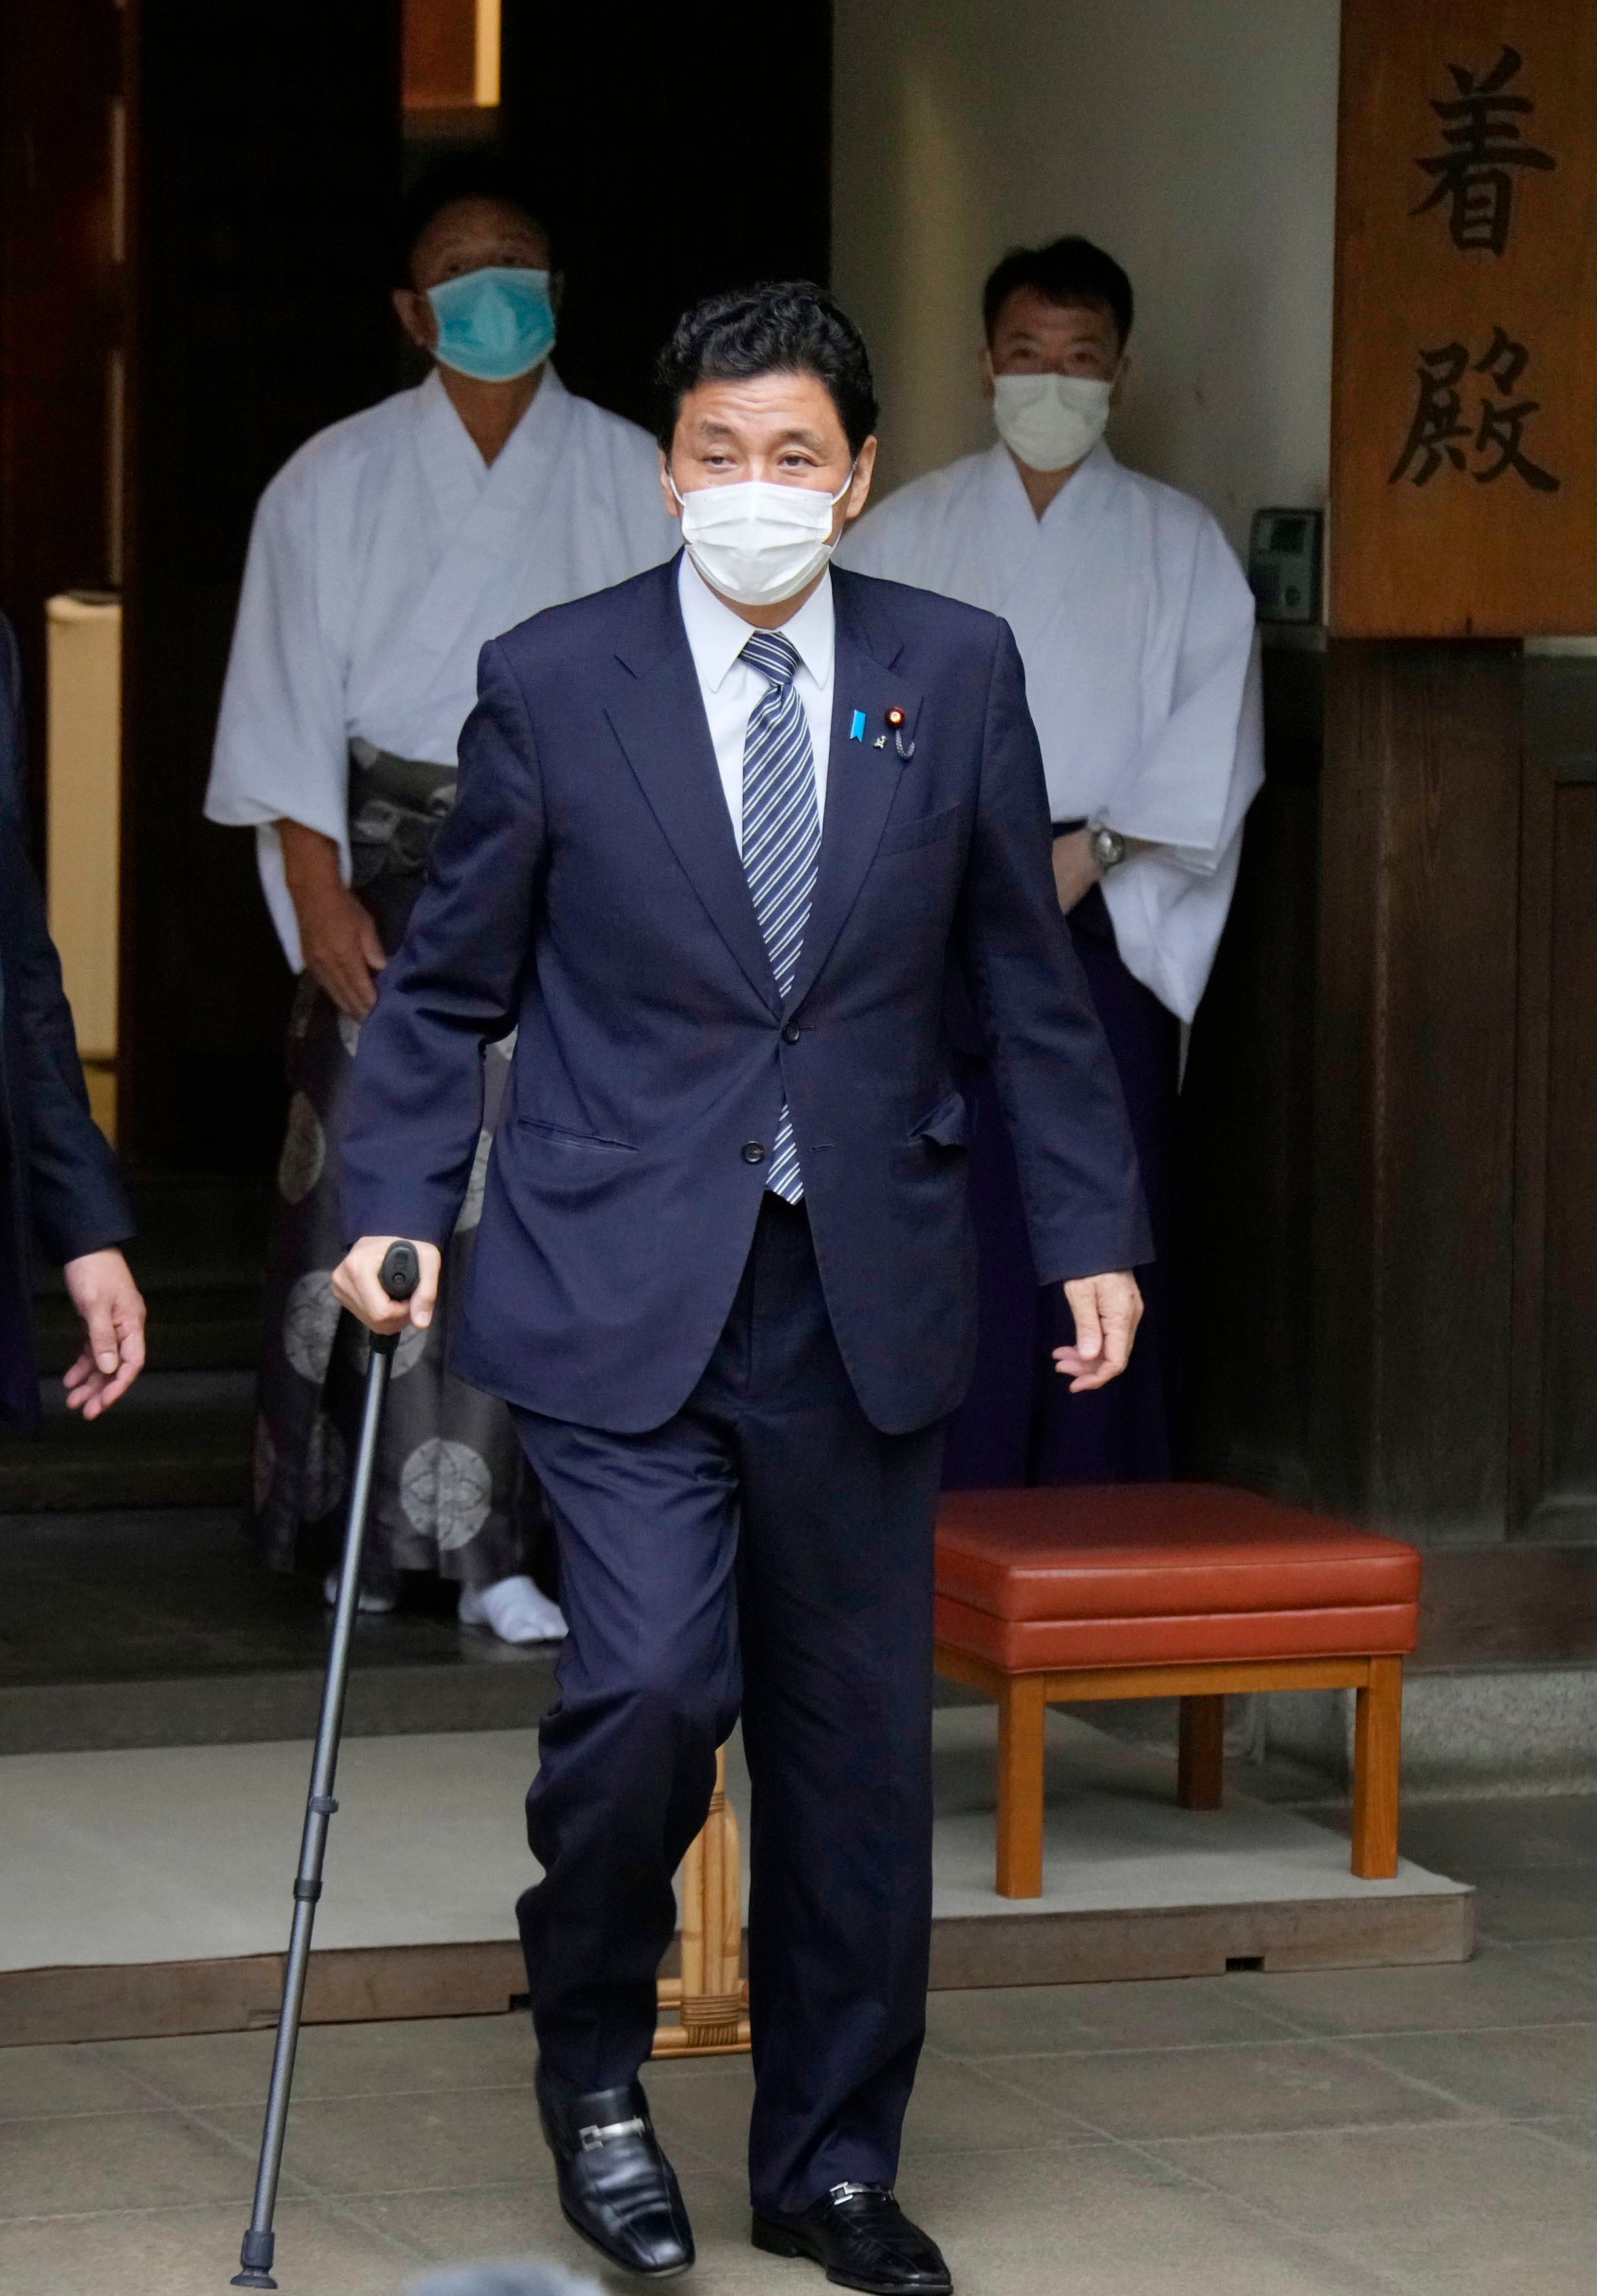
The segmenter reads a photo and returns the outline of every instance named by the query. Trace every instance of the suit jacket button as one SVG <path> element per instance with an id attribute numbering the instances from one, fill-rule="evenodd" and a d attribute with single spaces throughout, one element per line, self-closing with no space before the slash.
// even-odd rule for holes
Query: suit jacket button
<path id="1" fill-rule="evenodd" d="M 782 1031 L 782 1041 L 790 1046 L 798 1043 L 802 1032 L 797 1022 L 790 1021 L 783 1028 Z"/>
<path id="2" fill-rule="evenodd" d="M 741 1152 L 744 1160 L 752 1165 L 758 1164 L 764 1160 L 766 1152 L 764 1146 L 757 1142 L 750 1142 L 744 1144 Z"/>

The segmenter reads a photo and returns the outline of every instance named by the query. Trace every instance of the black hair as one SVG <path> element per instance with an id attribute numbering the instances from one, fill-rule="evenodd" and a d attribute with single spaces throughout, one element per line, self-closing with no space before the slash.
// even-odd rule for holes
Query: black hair
<path id="1" fill-rule="evenodd" d="M 1031 289 L 1056 305 L 1097 307 L 1109 312 L 1123 350 L 1133 327 L 1134 293 L 1126 272 L 1104 250 L 1083 237 L 1070 234 L 1038 249 L 1011 249 L 988 275 L 983 292 L 983 322 L 989 344 L 1005 301 L 1018 290 Z"/>
<path id="2" fill-rule="evenodd" d="M 668 455 L 683 398 L 703 381 L 741 381 L 778 372 L 810 374 L 828 389 L 854 455 L 875 429 L 879 409 L 865 343 L 856 327 L 826 291 L 807 281 L 762 283 L 708 297 L 682 316 L 656 363 L 657 437 Z"/>
<path id="3" fill-rule="evenodd" d="M 403 198 L 397 216 L 391 252 L 394 284 L 412 285 L 411 263 L 417 243 L 435 218 L 447 208 L 465 200 L 487 200 L 518 210 L 554 242 L 550 215 L 539 187 L 508 157 L 494 148 L 478 148 L 447 153 L 427 167 Z"/>

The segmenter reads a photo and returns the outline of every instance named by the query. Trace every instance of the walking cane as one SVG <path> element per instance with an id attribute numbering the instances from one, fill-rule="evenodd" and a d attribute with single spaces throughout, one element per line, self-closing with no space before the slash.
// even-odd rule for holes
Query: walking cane
<path id="1" fill-rule="evenodd" d="M 332 1796 L 376 1449 L 386 1390 L 398 1334 L 373 1335 L 359 1439 L 347 1523 L 331 1644 L 320 1710 L 297 1875 L 293 1886 L 294 1908 L 264 2124 L 251 2218 L 242 2243 L 240 2270 L 229 2284 L 236 2288 L 276 2289 L 271 2270 L 274 2251 L 274 2218 L 315 1906 L 320 1894 L 329 1820 L 339 1806 Z M 386 1293 L 396 1302 L 408 1299 L 420 1283 L 420 1257 L 412 1242 L 395 1242 L 385 1255 L 378 1276 Z"/>

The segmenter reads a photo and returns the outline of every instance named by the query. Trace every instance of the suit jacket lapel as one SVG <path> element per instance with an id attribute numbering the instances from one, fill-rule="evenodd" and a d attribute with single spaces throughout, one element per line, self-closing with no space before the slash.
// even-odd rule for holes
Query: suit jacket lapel
<path id="1" fill-rule="evenodd" d="M 660 569 L 650 627 L 618 652 L 633 679 L 607 706 L 607 717 L 666 838 L 717 930 L 758 995 L 774 1014 L 782 1009 L 725 802 L 696 671 L 677 605 L 676 560 Z"/>
<path id="2" fill-rule="evenodd" d="M 904 740 L 913 742 L 921 697 L 890 670 L 903 647 L 896 631 L 874 609 L 860 579 L 834 570 L 833 579 L 837 618 L 833 707 L 824 816 L 816 882 L 789 1010 L 795 1008 L 815 983 L 862 889 L 905 769 L 885 714 L 894 706 L 905 710 Z M 848 738 L 856 710 L 865 714 L 864 740 Z M 885 733 L 885 746 L 874 746 Z"/>

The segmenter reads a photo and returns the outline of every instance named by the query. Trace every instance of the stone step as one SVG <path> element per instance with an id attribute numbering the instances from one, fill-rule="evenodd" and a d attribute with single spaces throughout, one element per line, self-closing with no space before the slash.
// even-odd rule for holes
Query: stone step
<path id="1" fill-rule="evenodd" d="M 230 1505 L 242 1507 L 248 1502 L 250 1423 L 230 1415 L 194 1417 L 186 1414 L 178 1421 L 140 1422 L 138 1438 L 116 1437 L 90 1445 L 85 1431 L 74 1429 L 0 1447 L 0 1517 L 24 1512 L 122 1507 Z"/>
<path id="2" fill-rule="evenodd" d="M 103 1439 L 115 1428 L 131 1429 L 135 1422 L 167 1419 L 176 1421 L 190 1414 L 197 1418 L 249 1415 L 253 1411 L 256 1381 L 253 1367 L 147 1369 L 124 1398 L 94 1426 L 95 1439 Z M 40 1381 L 41 1407 L 49 1433 L 61 1427 L 80 1427 L 82 1423 L 68 1407 L 60 1381 L 45 1378 Z"/>
<path id="3" fill-rule="evenodd" d="M 0 1685 L 0 1755 L 168 1746 L 257 1743 L 315 1737 L 323 1681 L 323 1669 L 272 1669 L 243 1662 L 223 1673 L 71 1684 Z M 556 1695 L 553 1656 L 546 1652 L 505 1652 L 509 1666 L 446 1660 L 389 1664 L 358 1650 L 346 1701 L 344 1734 L 350 1738 L 526 1728 L 536 1723 Z"/>
<path id="4" fill-rule="evenodd" d="M 0 1755 L 115 1748 L 255 1742 L 312 1735 L 318 1710 L 330 1622 L 318 1572 L 290 1577 L 264 1570 L 242 1530 L 237 1508 L 198 1507 L 15 1516 L 0 1535 Z M 553 1698 L 553 1652 L 513 1649 L 455 1623 L 455 1591 L 420 1575 L 405 1581 L 396 1613 L 357 1620 L 346 1726 L 350 1736 L 529 1727 Z"/>

